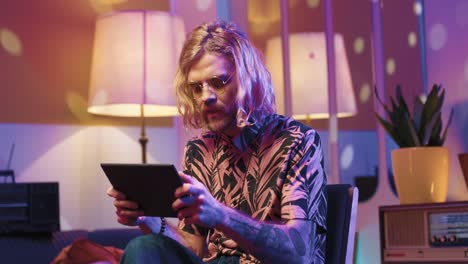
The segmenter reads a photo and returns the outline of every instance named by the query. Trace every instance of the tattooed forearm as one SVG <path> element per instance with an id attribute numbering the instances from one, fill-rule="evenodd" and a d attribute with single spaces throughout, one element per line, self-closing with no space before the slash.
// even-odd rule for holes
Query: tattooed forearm
<path id="1" fill-rule="evenodd" d="M 289 230 L 290 238 L 298 255 L 303 256 L 305 255 L 306 251 L 306 246 L 302 238 L 300 233 L 294 228 L 290 228 Z"/>
<path id="2" fill-rule="evenodd" d="M 297 224 L 299 226 L 283 224 L 276 224 L 257 221 L 246 216 L 236 212 L 227 216 L 225 226 L 219 227 L 226 235 L 234 239 L 245 250 L 260 260 L 266 263 L 303 263 L 310 258 L 309 248 L 310 244 L 308 240 L 310 222 L 305 221 Z M 308 230 L 303 230 L 305 228 Z"/>
<path id="3" fill-rule="evenodd" d="M 285 257 L 292 258 L 293 253 L 287 245 L 289 243 L 289 239 L 285 232 L 280 228 L 272 225 L 264 224 L 260 230 L 257 234 L 251 234 L 255 237 L 253 242 L 254 246 L 260 249 L 263 249 L 269 252 L 273 250 L 278 254 L 280 254 Z"/>
<path id="4" fill-rule="evenodd" d="M 241 221 L 241 219 L 230 216 L 229 215 L 229 219 L 231 223 L 232 227 L 232 229 L 237 230 L 241 231 L 239 232 L 244 232 L 247 234 L 253 234 L 259 232 L 259 230 L 261 229 L 256 226 L 246 224 L 245 221 Z"/>
<path id="5" fill-rule="evenodd" d="M 316 228 L 317 228 L 315 224 L 313 224 L 310 229 L 310 233 L 308 237 L 309 249 L 309 254 L 311 258 L 312 258 L 315 252 L 315 246 Z"/>

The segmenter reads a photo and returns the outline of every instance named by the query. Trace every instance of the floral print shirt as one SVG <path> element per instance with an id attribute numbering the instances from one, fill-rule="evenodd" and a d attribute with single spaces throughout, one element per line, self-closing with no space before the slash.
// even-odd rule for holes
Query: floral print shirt
<path id="1" fill-rule="evenodd" d="M 185 172 L 191 175 L 204 184 L 215 198 L 225 204 L 261 221 L 285 222 L 292 219 L 307 220 L 316 225 L 315 249 L 311 258 L 313 263 L 323 263 L 325 254 L 326 208 L 326 198 L 324 188 L 326 184 L 326 179 L 322 149 L 320 139 L 316 131 L 292 119 L 275 114 L 271 114 L 263 120 L 248 127 L 244 127 L 238 137 L 232 138 L 222 133 L 207 132 L 189 141 L 186 146 L 183 164 Z M 195 226 L 187 226 L 181 221 L 181 228 L 189 232 L 209 237 L 208 242 L 208 254 L 204 260 L 205 262 L 223 255 L 233 255 L 240 256 L 240 263 L 260 263 L 255 257 L 244 252 L 235 241 L 226 237 L 219 230 L 208 230 Z"/>

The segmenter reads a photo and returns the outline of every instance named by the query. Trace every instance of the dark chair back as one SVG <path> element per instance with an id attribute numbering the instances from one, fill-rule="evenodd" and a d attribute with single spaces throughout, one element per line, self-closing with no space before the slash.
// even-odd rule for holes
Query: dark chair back
<path id="1" fill-rule="evenodd" d="M 330 184 L 326 187 L 328 199 L 327 218 L 327 234 L 325 263 L 330 264 L 349 264 L 353 263 L 354 251 L 354 242 L 356 221 L 358 197 L 358 188 L 352 186 L 348 184 Z"/>

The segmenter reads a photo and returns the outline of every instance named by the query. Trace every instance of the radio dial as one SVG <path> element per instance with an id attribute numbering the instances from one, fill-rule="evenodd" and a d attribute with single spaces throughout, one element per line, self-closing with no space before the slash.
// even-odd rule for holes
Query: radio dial
<path id="1" fill-rule="evenodd" d="M 454 241 L 455 243 L 457 239 L 456 235 L 452 235 L 449 237 L 449 241 L 453 243 Z"/>
<path id="2" fill-rule="evenodd" d="M 440 237 L 439 240 L 441 243 L 445 243 L 447 241 L 447 237 L 444 235 Z"/>

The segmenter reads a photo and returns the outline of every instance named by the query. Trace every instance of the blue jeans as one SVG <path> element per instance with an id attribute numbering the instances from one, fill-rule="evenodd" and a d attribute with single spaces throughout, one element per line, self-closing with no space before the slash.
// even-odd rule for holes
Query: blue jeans
<path id="1" fill-rule="evenodd" d="M 205 264 L 203 261 L 191 251 L 176 241 L 163 235 L 155 234 L 150 234 L 138 237 L 129 242 L 125 249 L 124 254 L 121 259 L 120 263 L 124 264 L 145 263 L 191 264 Z M 216 259 L 211 261 L 206 264 L 230 264 L 239 263 L 239 256 L 221 256 Z"/>

